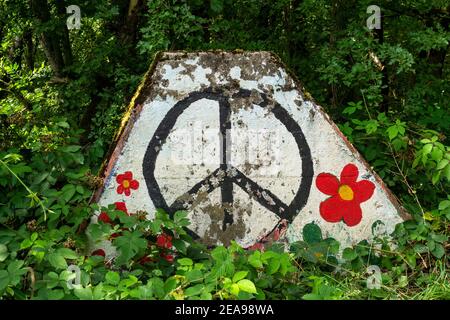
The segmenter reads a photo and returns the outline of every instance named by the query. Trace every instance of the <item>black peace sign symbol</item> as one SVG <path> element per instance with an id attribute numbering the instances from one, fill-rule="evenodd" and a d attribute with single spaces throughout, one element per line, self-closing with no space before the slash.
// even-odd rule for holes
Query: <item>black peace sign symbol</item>
<path id="1" fill-rule="evenodd" d="M 214 100 L 219 102 L 221 143 L 221 154 L 222 162 L 218 168 L 204 179 L 194 185 L 186 194 L 193 195 L 201 190 L 205 190 L 209 193 L 220 186 L 222 203 L 233 204 L 233 184 L 237 185 L 252 198 L 282 219 L 284 219 L 290 224 L 305 205 L 309 196 L 313 177 L 313 166 L 310 149 L 303 133 L 299 125 L 280 104 L 273 102 L 270 110 L 274 115 L 286 128 L 293 136 L 297 145 L 301 159 L 301 181 L 298 189 L 291 203 L 287 205 L 271 192 L 261 187 L 236 168 L 229 163 L 229 147 L 231 142 L 227 140 L 226 130 L 231 129 L 230 117 L 231 113 L 229 98 L 249 98 L 252 92 L 243 88 L 233 94 L 227 93 L 223 90 L 209 88 L 202 91 L 193 92 L 188 96 L 174 105 L 168 112 L 159 125 L 148 145 L 143 162 L 143 173 L 150 197 L 156 208 L 164 209 L 172 218 L 175 211 L 184 209 L 183 205 L 192 204 L 192 200 L 187 200 L 181 196 L 171 204 L 167 203 L 162 194 L 158 183 L 155 178 L 155 166 L 157 157 L 171 130 L 174 126 L 179 116 L 193 103 L 202 99 Z M 225 231 L 228 225 L 233 223 L 233 214 L 226 209 L 221 230 Z M 263 102 L 257 104 L 263 108 L 267 108 L 269 101 L 265 93 L 259 93 Z M 221 175 L 220 183 L 214 186 L 210 182 L 212 178 L 217 178 Z M 188 229 L 189 234 L 195 238 L 200 238 L 196 233 Z"/>

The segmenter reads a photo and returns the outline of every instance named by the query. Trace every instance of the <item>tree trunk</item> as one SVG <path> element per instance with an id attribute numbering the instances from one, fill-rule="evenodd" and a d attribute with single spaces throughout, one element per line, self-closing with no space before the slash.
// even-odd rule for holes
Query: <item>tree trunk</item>
<path id="1" fill-rule="evenodd" d="M 23 39 L 23 35 L 21 35 L 16 37 L 11 47 L 10 46 L 8 57 L 9 55 L 9 60 L 13 63 L 19 65 L 21 68 L 21 62 L 23 54 L 23 43 L 24 45 Z"/>
<path id="2" fill-rule="evenodd" d="M 382 71 L 382 77 L 381 94 L 383 98 L 382 102 L 381 103 L 381 111 L 387 113 L 389 109 L 389 77 L 387 68 L 386 63 L 383 63 L 384 67 Z M 384 42 L 384 28 L 383 21 L 384 23 L 383 10 L 380 14 L 380 29 L 375 29 L 375 33 L 376 37 L 378 40 L 381 46 Z"/>
<path id="3" fill-rule="evenodd" d="M 54 32 L 43 32 L 40 37 L 44 50 L 44 52 L 51 67 L 57 77 L 63 77 L 63 70 L 65 66 L 62 51 L 60 45 L 60 41 L 59 37 L 57 33 L 53 31 Z M 49 7 L 47 0 L 31 0 L 31 6 L 33 14 L 38 20 L 41 24 L 48 23 L 51 19 Z"/>
<path id="4" fill-rule="evenodd" d="M 123 44 L 133 44 L 136 42 L 137 36 L 138 16 L 139 10 L 143 4 L 143 0 L 130 0 L 126 17 L 122 26 L 119 37 Z"/>
<path id="5" fill-rule="evenodd" d="M 71 45 L 69 35 L 69 31 L 66 24 L 63 23 L 61 26 L 62 30 L 61 39 L 62 51 L 64 62 L 64 63 L 66 67 L 72 65 L 73 61 L 73 57 Z M 58 0 L 57 2 L 56 0 L 56 5 L 58 14 L 63 20 L 64 22 L 64 18 L 66 15 L 66 6 L 64 1 Z"/>
<path id="6" fill-rule="evenodd" d="M 27 67 L 31 72 L 34 68 L 34 54 L 33 35 L 31 29 L 27 29 L 24 34 L 24 38 L 26 49 L 25 58 Z"/>

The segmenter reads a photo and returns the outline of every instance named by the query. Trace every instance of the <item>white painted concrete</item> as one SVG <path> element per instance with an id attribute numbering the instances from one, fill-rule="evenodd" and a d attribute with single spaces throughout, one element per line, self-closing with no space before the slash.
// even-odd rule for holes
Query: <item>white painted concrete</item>
<path id="1" fill-rule="evenodd" d="M 314 103 L 304 99 L 301 91 L 283 68 L 267 53 L 229 54 L 220 59 L 219 63 L 209 63 L 207 58 L 215 53 L 193 53 L 184 58 L 180 55 L 170 54 L 157 64 L 154 72 L 151 76 L 155 84 L 155 94 L 147 99 L 140 114 L 110 175 L 106 180 L 104 190 L 100 197 L 99 203 L 104 206 L 119 201 L 125 202 L 130 213 L 143 209 L 152 217 L 156 209 L 148 193 L 144 179 L 142 165 L 147 146 L 156 129 L 169 110 L 191 92 L 236 83 L 243 89 L 255 90 L 266 94 L 288 111 L 289 115 L 299 124 L 310 146 L 315 176 L 326 171 L 339 177 L 343 167 L 350 162 L 359 168 L 358 182 L 364 177 L 375 184 L 376 188 L 372 198 L 361 204 L 363 219 L 357 226 L 349 227 L 343 222 L 331 223 L 324 220 L 319 213 L 320 203 L 330 197 L 317 190 L 314 177 L 307 203 L 291 224 L 289 231 L 289 241 L 301 239 L 301 230 L 305 224 L 313 222 L 319 225 L 325 237 L 332 236 L 347 246 L 372 237 L 372 224 L 379 219 L 385 224 L 387 233 L 392 232 L 396 224 L 402 221 L 395 206 L 371 173 L 350 149 Z M 231 164 L 288 205 L 293 198 L 302 178 L 301 161 L 296 143 L 293 137 L 274 115 L 257 104 L 235 108 L 231 115 Z M 171 203 L 220 166 L 219 105 L 217 101 L 203 99 L 194 103 L 181 114 L 157 158 L 155 176 L 167 203 Z M 250 246 L 275 227 L 279 218 L 247 195 L 241 188 L 234 186 L 234 201 L 247 211 L 242 217 L 246 232 L 236 239 L 242 246 Z M 208 232 L 211 222 L 207 207 L 220 205 L 221 199 L 219 187 L 201 204 L 189 210 L 192 223 L 191 229 L 203 236 Z M 117 194 L 116 175 L 129 170 L 140 184 L 139 190 L 131 190 L 131 197 Z"/>

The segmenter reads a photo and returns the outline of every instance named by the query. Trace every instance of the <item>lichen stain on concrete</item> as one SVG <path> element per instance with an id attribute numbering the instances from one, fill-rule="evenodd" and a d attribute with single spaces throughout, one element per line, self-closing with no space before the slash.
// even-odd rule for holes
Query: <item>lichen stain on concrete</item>
<path id="1" fill-rule="evenodd" d="M 243 238 L 249 231 L 245 225 L 243 218 L 244 215 L 251 215 L 251 204 L 244 205 L 237 201 L 233 204 L 228 203 L 216 204 L 208 204 L 201 207 L 202 211 L 208 213 L 211 219 L 211 223 L 208 230 L 200 241 L 208 246 L 216 245 L 218 242 L 227 246 L 231 244 L 231 242 Z M 222 230 L 225 210 L 233 214 L 233 223 L 228 225 L 225 231 Z"/>

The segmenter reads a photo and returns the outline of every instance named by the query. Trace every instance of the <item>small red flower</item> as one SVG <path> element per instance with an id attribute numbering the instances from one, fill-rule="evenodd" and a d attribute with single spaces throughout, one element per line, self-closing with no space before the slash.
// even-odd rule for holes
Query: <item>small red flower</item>
<path id="1" fill-rule="evenodd" d="M 156 243 L 158 247 L 163 248 L 169 249 L 172 248 L 172 237 L 169 235 L 163 234 L 161 234 L 157 236 L 157 240 Z"/>
<path id="2" fill-rule="evenodd" d="M 112 225 L 113 223 L 110 218 L 106 212 L 100 212 L 102 213 L 98 216 L 98 220 Z M 123 202 L 115 202 L 114 205 L 115 203 L 116 210 L 118 210 L 122 211 L 128 215 L 128 216 L 131 214 L 129 214 L 125 203 Z"/>
<path id="3" fill-rule="evenodd" d="M 342 220 L 349 226 L 355 226 L 362 220 L 362 212 L 360 204 L 370 199 L 374 192 L 376 186 L 370 181 L 366 180 L 356 181 L 359 175 L 358 168 L 352 164 L 347 164 L 343 169 L 340 176 L 340 180 L 335 176 L 329 173 L 322 173 L 317 176 L 316 181 L 317 188 L 323 193 L 332 196 L 320 203 L 320 213 L 323 219 L 329 222 L 335 223 Z"/>
<path id="4" fill-rule="evenodd" d="M 112 226 L 116 225 L 111 219 L 106 212 L 100 212 L 102 213 L 98 216 L 98 220 L 111 225 Z M 115 209 L 123 212 L 130 216 L 130 214 L 127 209 L 126 204 L 123 202 L 115 202 Z M 121 235 L 120 231 L 119 233 L 115 233 L 111 235 L 111 239 L 114 239 Z M 126 228 L 121 228 L 121 230 L 129 230 Z"/>
<path id="5" fill-rule="evenodd" d="M 127 171 L 123 174 L 121 174 L 117 175 L 116 180 L 119 185 L 117 188 L 117 193 L 120 194 L 125 194 L 125 196 L 130 196 L 131 192 L 131 189 L 135 190 L 139 188 L 139 183 L 137 180 L 133 180 L 133 176 L 131 171 Z"/>
<path id="6" fill-rule="evenodd" d="M 128 212 L 128 210 L 126 206 L 125 202 L 115 202 L 114 205 L 115 203 L 116 210 L 118 210 L 122 211 L 128 215 L 129 216 L 131 215 Z"/>
<path id="7" fill-rule="evenodd" d="M 174 256 L 170 254 L 161 253 L 161 255 L 160 256 L 168 262 L 171 263 L 173 263 L 174 259 Z"/>
<path id="8" fill-rule="evenodd" d="M 104 250 L 100 249 L 96 249 L 98 250 L 93 251 L 91 255 L 92 256 L 101 256 L 105 257 L 105 255 L 106 255 Z"/>
<path id="9" fill-rule="evenodd" d="M 102 221 L 102 222 L 111 224 L 112 223 L 111 220 L 106 212 L 101 212 L 101 213 L 98 217 L 98 221 Z"/>

